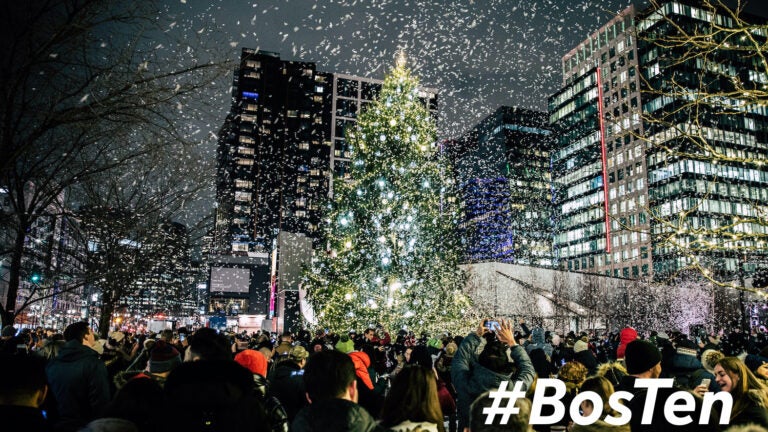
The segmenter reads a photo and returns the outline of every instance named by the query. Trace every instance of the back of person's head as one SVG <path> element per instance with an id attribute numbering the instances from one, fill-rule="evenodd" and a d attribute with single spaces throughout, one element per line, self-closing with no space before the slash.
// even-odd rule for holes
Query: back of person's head
<path id="1" fill-rule="evenodd" d="M 263 405 L 253 391 L 253 377 L 251 372 L 231 360 L 211 361 L 202 360 L 184 363 L 173 370 L 166 380 L 164 390 L 168 412 L 181 414 L 167 416 L 169 430 L 208 431 L 250 431 L 257 425 L 262 430 L 271 430 L 269 420 Z"/>
<path id="2" fill-rule="evenodd" d="M 616 362 L 610 362 L 599 365 L 597 372 L 597 375 L 602 376 L 609 380 L 614 387 L 619 385 L 624 377 L 627 375 L 627 371 L 625 367 L 620 363 Z"/>
<path id="3" fill-rule="evenodd" d="M 478 358 L 478 363 L 484 367 L 494 372 L 502 374 L 509 374 L 514 371 L 514 364 L 509 357 L 507 353 L 508 347 L 503 343 L 495 339 L 489 337 L 486 344 Z"/>
<path id="4" fill-rule="evenodd" d="M 350 356 L 334 350 L 318 352 L 310 356 L 305 367 L 304 378 L 304 382 L 307 393 L 312 401 L 325 400 L 335 398 L 343 395 L 347 389 L 355 380 L 355 366 Z"/>
<path id="5" fill-rule="evenodd" d="M 594 376 L 585 380 L 580 387 L 580 392 L 590 391 L 594 392 L 600 396 L 603 403 L 604 415 L 611 414 L 616 414 L 610 406 L 608 402 L 610 397 L 614 392 L 614 387 L 610 381 L 606 378 L 601 376 Z M 586 402 L 591 404 L 588 399 Z"/>
<path id="6" fill-rule="evenodd" d="M 44 359 L 40 356 L 27 354 L 0 355 L 0 393 L 0 405 L 11 405 L 35 407 L 39 407 L 45 398 L 47 382 L 45 368 L 46 364 Z"/>
<path id="7" fill-rule="evenodd" d="M 133 422 L 141 432 L 150 432 L 163 430 L 162 425 L 157 421 L 156 412 L 165 412 L 165 401 L 162 388 L 156 381 L 144 375 L 139 375 L 126 383 L 117 393 L 106 409 L 104 417 L 124 419 Z"/>
<path id="8" fill-rule="evenodd" d="M 425 345 L 418 345 L 413 347 L 408 364 L 417 364 L 425 368 L 431 369 L 433 366 L 433 361 L 428 349 Z"/>
<path id="9" fill-rule="evenodd" d="M 185 360 L 191 359 L 194 360 L 232 360 L 232 354 L 229 343 L 225 337 L 213 331 L 202 331 L 207 329 L 201 329 L 187 339 L 189 355 Z"/>
<path id="10" fill-rule="evenodd" d="M 87 322 L 76 322 L 67 326 L 64 332 L 64 339 L 68 342 L 73 340 L 82 341 L 86 336 L 89 332 L 89 326 Z"/>
<path id="11" fill-rule="evenodd" d="M 484 409 L 492 407 L 494 403 L 494 399 L 490 397 L 490 391 L 480 395 L 472 404 L 470 410 L 470 422 L 469 426 L 471 432 L 529 432 L 533 430 L 529 425 L 531 412 L 531 401 L 525 398 L 516 398 L 514 406 L 518 408 L 518 413 L 510 415 L 507 422 L 502 422 L 503 416 L 499 414 L 494 415 L 490 424 L 486 424 L 486 420 L 488 415 L 484 413 Z"/>
<path id="12" fill-rule="evenodd" d="M 582 384 L 588 375 L 588 370 L 584 365 L 576 361 L 568 361 L 558 370 L 558 378 L 567 383 L 572 383 L 578 386 Z"/>
<path id="13" fill-rule="evenodd" d="M 173 336 L 173 331 L 169 329 L 163 329 L 159 334 L 158 340 L 159 339 L 166 341 L 164 342 L 170 343 L 172 342 Z"/>
<path id="14" fill-rule="evenodd" d="M 437 424 L 438 431 L 444 431 L 443 417 L 438 397 L 436 377 L 431 367 L 425 367 L 419 364 L 408 364 L 395 377 L 382 409 L 381 420 L 383 426 L 390 427 L 397 425 L 407 420 L 414 422 L 428 422 Z"/>

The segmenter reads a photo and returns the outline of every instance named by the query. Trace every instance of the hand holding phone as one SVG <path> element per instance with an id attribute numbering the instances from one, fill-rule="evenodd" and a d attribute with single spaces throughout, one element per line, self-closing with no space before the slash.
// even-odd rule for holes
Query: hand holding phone
<path id="1" fill-rule="evenodd" d="M 500 329 L 500 325 L 498 321 L 492 321 L 490 320 L 485 323 L 486 327 L 489 331 L 494 332 Z"/>

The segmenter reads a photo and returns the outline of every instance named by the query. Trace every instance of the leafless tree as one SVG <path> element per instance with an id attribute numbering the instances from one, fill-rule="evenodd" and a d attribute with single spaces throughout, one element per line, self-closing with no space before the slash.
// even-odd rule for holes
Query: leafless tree
<path id="1" fill-rule="evenodd" d="M 0 187 L 7 198 L 0 227 L 8 244 L 0 244 L 0 256 L 9 262 L 7 301 L 0 308 L 4 323 L 13 320 L 20 280 L 24 275 L 25 238 L 29 229 L 41 215 L 58 212 L 65 213 L 61 198 L 82 182 L 145 156 L 159 148 L 190 145 L 192 139 L 182 125 L 184 119 L 201 115 L 194 109 L 204 104 L 199 95 L 230 69 L 229 65 L 211 56 L 204 48 L 217 42 L 215 35 L 191 33 L 183 44 L 171 37 L 155 1 L 127 2 L 115 0 L 52 0 L 27 2 L 4 2 L 0 16 L 0 32 L 3 48 L 0 55 Z"/>
<path id="2" fill-rule="evenodd" d="M 659 198 L 648 210 L 652 219 L 654 250 L 669 258 L 683 258 L 686 262 L 672 277 L 693 271 L 718 286 L 756 292 L 744 284 L 744 269 L 751 263 L 764 259 L 768 234 L 768 189 L 758 181 L 768 166 L 765 129 L 768 112 L 768 26 L 764 20 L 745 19 L 741 1 L 729 5 L 720 0 L 702 0 L 697 7 L 686 6 L 697 19 L 680 19 L 679 12 L 654 13 L 645 20 L 656 23 L 639 33 L 640 40 L 652 48 L 648 56 L 657 55 L 658 59 L 648 63 L 642 76 L 642 100 L 653 109 L 644 109 L 645 136 L 636 137 L 646 142 L 650 160 L 665 161 L 665 165 L 649 173 L 649 184 L 671 178 L 679 183 L 681 200 Z M 693 173 L 685 180 L 678 170 Z M 653 7 L 662 7 L 654 0 Z"/>

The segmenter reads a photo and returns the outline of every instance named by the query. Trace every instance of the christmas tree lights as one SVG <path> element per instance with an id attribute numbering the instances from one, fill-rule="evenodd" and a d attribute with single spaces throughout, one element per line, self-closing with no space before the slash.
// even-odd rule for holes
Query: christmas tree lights
<path id="1" fill-rule="evenodd" d="M 379 98 L 360 114 L 356 126 L 347 130 L 347 140 L 351 145 L 355 162 L 350 168 L 351 180 L 334 182 L 334 191 L 326 216 L 325 237 L 329 251 L 313 260 L 312 268 L 306 273 L 305 287 L 319 325 L 338 331 L 363 328 L 380 323 L 390 330 L 405 328 L 416 331 L 455 331 L 465 327 L 471 306 L 468 298 L 462 291 L 466 279 L 459 268 L 455 228 L 458 217 L 457 210 L 447 196 L 452 190 L 444 160 L 438 150 L 435 124 L 419 96 L 418 81 L 411 74 L 401 52 L 395 67 L 385 79 Z"/>

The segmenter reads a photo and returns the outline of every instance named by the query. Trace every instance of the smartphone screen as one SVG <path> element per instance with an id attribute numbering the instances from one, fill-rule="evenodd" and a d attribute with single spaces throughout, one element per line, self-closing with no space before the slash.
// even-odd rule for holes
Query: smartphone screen
<path id="1" fill-rule="evenodd" d="M 486 328 L 487 326 L 488 330 L 493 332 L 498 330 L 500 329 L 500 325 L 498 321 L 487 321 L 486 324 Z"/>

